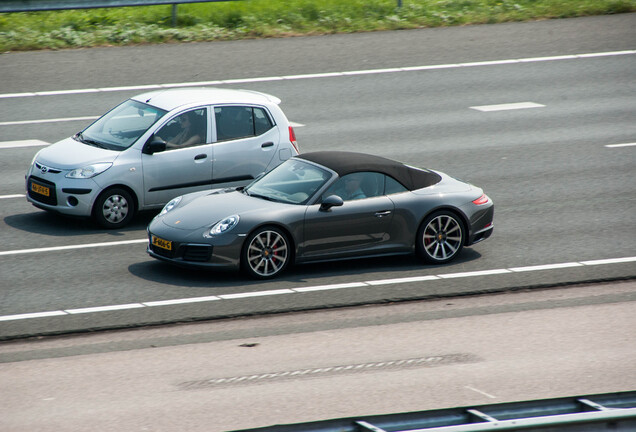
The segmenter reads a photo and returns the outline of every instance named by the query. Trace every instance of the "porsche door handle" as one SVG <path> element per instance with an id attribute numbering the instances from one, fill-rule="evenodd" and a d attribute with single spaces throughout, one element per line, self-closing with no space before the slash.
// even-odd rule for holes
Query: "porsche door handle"
<path id="1" fill-rule="evenodd" d="M 207 158 L 207 154 L 199 154 L 194 157 L 194 160 L 199 160 Z"/>
<path id="2" fill-rule="evenodd" d="M 387 216 L 391 214 L 391 212 L 390 210 L 386 210 L 384 211 L 379 211 L 375 213 L 375 216 L 379 218 L 381 218 L 385 216 Z"/>
<path id="3" fill-rule="evenodd" d="M 272 142 L 266 142 L 261 145 L 261 148 L 266 148 L 271 147 L 275 144 Z"/>

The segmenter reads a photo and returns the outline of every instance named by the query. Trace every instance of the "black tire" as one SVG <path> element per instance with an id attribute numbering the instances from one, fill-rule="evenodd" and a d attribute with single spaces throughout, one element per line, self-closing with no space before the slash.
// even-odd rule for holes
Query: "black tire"
<path id="1" fill-rule="evenodd" d="M 93 216 L 97 224 L 106 229 L 116 229 L 124 227 L 133 219 L 135 212 L 135 202 L 131 194 L 124 189 L 118 188 L 111 188 L 103 192 L 97 199 L 93 208 Z"/>
<path id="2" fill-rule="evenodd" d="M 263 227 L 258 229 L 248 236 L 244 245 L 241 258 L 242 269 L 251 277 L 258 279 L 267 279 L 275 277 L 282 272 L 288 265 L 291 259 L 292 253 L 291 244 L 286 234 L 281 230 L 275 227 Z"/>
<path id="3" fill-rule="evenodd" d="M 463 247 L 465 239 L 465 231 L 464 226 L 460 218 L 453 212 L 442 210 L 429 215 L 421 224 L 417 234 L 417 250 L 419 255 L 428 262 L 438 264 L 447 263 L 456 257 L 461 251 Z"/>

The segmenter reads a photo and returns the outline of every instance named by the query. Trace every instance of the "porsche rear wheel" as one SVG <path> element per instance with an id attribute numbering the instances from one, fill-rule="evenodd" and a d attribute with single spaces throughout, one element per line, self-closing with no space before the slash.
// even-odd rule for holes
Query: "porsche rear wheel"
<path id="1" fill-rule="evenodd" d="M 417 244 L 419 255 L 428 262 L 440 264 L 448 262 L 455 258 L 460 252 L 463 246 L 465 236 L 462 222 L 457 215 L 449 211 L 440 211 L 432 214 L 427 217 L 419 228 L 418 233 Z"/>
<path id="2" fill-rule="evenodd" d="M 265 227 L 257 230 L 248 237 L 242 255 L 242 265 L 245 271 L 252 277 L 259 279 L 265 279 L 274 277 L 279 274 L 286 268 L 289 263 L 291 255 L 291 246 L 286 234 L 279 229 L 274 227 Z"/>

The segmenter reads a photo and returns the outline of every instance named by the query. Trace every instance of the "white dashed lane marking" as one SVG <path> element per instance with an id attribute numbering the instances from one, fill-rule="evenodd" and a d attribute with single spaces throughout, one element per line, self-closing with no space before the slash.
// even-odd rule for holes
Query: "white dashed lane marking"
<path id="1" fill-rule="evenodd" d="M 475 106 L 470 107 L 470 108 L 478 111 L 487 112 L 505 111 L 536 108 L 542 108 L 546 106 L 544 105 L 532 102 L 520 102 L 518 103 L 510 103 L 493 105 Z"/>
<path id="2" fill-rule="evenodd" d="M 605 147 L 610 148 L 617 148 L 632 147 L 636 146 L 636 142 L 632 143 L 628 143 L 616 144 L 605 145 Z"/>

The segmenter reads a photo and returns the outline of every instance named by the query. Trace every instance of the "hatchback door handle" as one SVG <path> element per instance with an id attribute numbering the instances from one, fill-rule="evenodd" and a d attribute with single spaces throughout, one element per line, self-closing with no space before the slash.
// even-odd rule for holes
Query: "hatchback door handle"
<path id="1" fill-rule="evenodd" d="M 199 154 L 194 157 L 194 160 L 199 160 L 207 158 L 207 154 Z"/>
<path id="2" fill-rule="evenodd" d="M 379 218 L 381 218 L 385 216 L 387 216 L 391 214 L 391 211 L 389 210 L 385 210 L 383 211 L 379 211 L 375 213 L 375 216 Z"/>
<path id="3" fill-rule="evenodd" d="M 261 145 L 262 148 L 266 148 L 271 147 L 275 144 L 272 142 L 266 142 Z"/>

